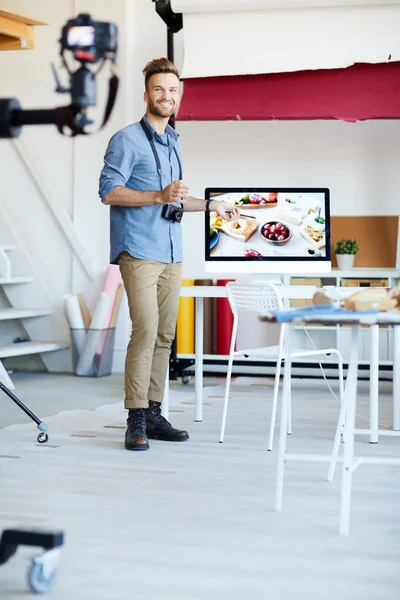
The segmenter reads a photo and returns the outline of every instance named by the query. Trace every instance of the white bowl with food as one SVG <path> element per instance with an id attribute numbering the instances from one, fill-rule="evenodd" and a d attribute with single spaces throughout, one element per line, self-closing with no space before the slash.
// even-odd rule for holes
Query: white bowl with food
<path id="1" fill-rule="evenodd" d="M 287 197 L 279 201 L 280 208 L 282 212 L 286 213 L 290 213 L 298 209 L 298 205 L 295 199 L 290 197 Z"/>
<path id="2" fill-rule="evenodd" d="M 322 232 L 326 231 L 325 230 L 325 219 L 322 217 L 316 217 L 313 222 L 312 227 L 316 230 Z"/>

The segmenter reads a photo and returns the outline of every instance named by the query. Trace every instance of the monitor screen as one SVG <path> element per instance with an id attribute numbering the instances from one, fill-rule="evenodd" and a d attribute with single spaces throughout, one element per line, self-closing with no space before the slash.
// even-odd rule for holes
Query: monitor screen
<path id="1" fill-rule="evenodd" d="M 328 272 L 331 268 L 329 190 L 325 188 L 206 188 L 204 198 L 218 201 L 222 200 L 234 206 L 238 206 L 241 212 L 239 220 L 229 221 L 219 216 L 215 211 L 205 212 L 205 269 L 209 272 L 271 273 Z"/>

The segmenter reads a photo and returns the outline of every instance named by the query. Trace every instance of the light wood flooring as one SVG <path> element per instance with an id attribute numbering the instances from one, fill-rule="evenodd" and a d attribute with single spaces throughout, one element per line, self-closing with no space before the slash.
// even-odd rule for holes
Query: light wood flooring
<path id="1" fill-rule="evenodd" d="M 319 463 L 287 463 L 282 513 L 274 512 L 276 451 L 266 452 L 272 385 L 269 379 L 238 378 L 234 384 L 224 445 L 218 443 L 224 379 L 206 379 L 204 423 L 194 423 L 194 384 L 171 383 L 171 422 L 190 431 L 190 441 L 179 444 L 153 441 L 149 452 L 140 453 L 128 452 L 123 447 L 126 413 L 123 408 L 122 375 L 95 380 L 50 374 L 27 374 L 14 377 L 16 392 L 48 425 L 50 438 L 47 445 L 36 444 L 37 428 L 0 393 L 0 410 L 9 424 L 0 431 L 0 529 L 19 526 L 64 530 L 65 539 L 55 585 L 48 597 L 60 600 L 206 600 L 258 598 L 276 600 L 398 600 L 400 596 L 400 468 L 391 466 L 363 465 L 355 472 L 350 537 L 339 537 L 340 465 L 333 484 L 326 482 L 327 465 Z M 293 434 L 289 439 L 289 450 L 329 454 L 339 406 L 322 381 L 294 381 Z M 0 568 L 0 596 L 8 600 L 33 598 L 25 583 L 28 558 L 38 551 L 21 547 L 15 556 Z M 356 453 L 400 456 L 400 438 L 382 437 L 378 445 L 370 445 L 364 436 L 356 442 Z M 381 424 L 390 425 L 391 383 L 381 384 Z M 368 418 L 367 383 L 360 383 L 359 416 Z"/>

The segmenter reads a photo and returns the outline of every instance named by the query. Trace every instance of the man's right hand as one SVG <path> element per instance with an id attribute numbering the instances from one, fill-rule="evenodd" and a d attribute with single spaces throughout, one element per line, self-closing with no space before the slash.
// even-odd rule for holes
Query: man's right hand
<path id="1" fill-rule="evenodd" d="M 176 180 L 170 184 L 161 192 L 160 196 L 162 204 L 167 204 L 172 202 L 176 202 L 186 204 L 189 195 L 190 190 L 188 185 L 184 184 L 182 180 Z"/>

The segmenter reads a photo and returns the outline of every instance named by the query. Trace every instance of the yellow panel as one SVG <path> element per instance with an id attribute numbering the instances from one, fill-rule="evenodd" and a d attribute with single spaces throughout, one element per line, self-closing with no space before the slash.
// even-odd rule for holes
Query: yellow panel
<path id="1" fill-rule="evenodd" d="M 195 324 L 195 302 L 194 298 L 186 297 L 181 297 L 179 303 L 176 338 L 177 346 L 177 354 L 194 354 L 195 346 L 194 336 Z M 194 280 L 188 279 L 182 279 L 182 286 L 194 286 Z"/>

